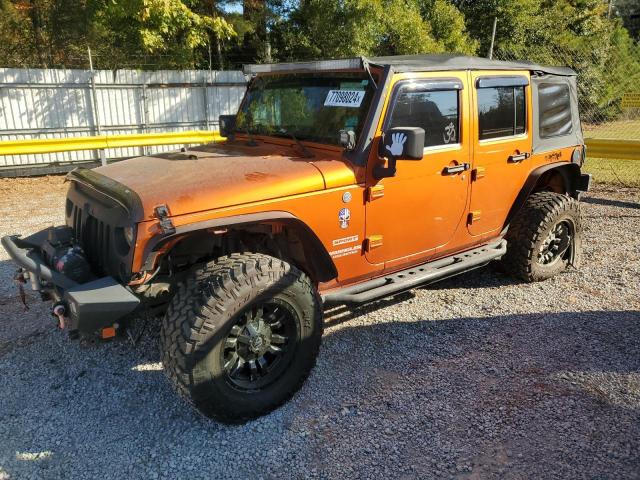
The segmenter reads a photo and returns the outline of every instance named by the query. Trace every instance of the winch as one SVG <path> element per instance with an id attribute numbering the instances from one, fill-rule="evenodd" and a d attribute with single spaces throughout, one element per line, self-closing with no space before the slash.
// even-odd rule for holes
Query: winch
<path id="1" fill-rule="evenodd" d="M 92 274 L 90 265 L 81 247 L 75 243 L 73 231 L 70 227 L 62 226 L 49 229 L 47 239 L 41 246 L 47 262 L 54 269 L 68 278 L 78 283 L 84 283 L 92 278 Z"/>

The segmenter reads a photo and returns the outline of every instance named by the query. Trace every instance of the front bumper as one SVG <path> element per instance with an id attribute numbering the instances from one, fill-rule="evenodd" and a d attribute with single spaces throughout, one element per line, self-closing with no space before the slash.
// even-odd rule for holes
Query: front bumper
<path id="1" fill-rule="evenodd" d="M 1 239 L 2 245 L 9 255 L 21 270 L 28 273 L 33 289 L 48 294 L 54 301 L 63 303 L 69 313 L 70 330 L 76 330 L 82 333 L 94 333 L 105 327 L 110 326 L 123 317 L 133 312 L 140 305 L 140 300 L 125 287 L 109 276 L 93 280 L 80 284 L 58 272 L 47 264 L 37 246 L 16 236 L 6 236 Z"/>

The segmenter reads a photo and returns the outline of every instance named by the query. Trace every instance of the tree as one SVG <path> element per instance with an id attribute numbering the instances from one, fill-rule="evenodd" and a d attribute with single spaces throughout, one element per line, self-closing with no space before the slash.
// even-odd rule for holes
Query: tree
<path id="1" fill-rule="evenodd" d="M 38 65 L 33 47 L 32 29 L 25 9 L 29 6 L 18 5 L 8 0 L 0 0 L 0 44 L 3 46 L 0 49 L 0 66 L 8 66 L 25 67 L 31 65 Z"/>
<path id="2" fill-rule="evenodd" d="M 614 4 L 614 9 L 616 13 L 622 20 L 625 27 L 628 31 L 630 36 L 636 40 L 640 40 L 640 2 L 637 0 L 617 0 Z"/>
<path id="3" fill-rule="evenodd" d="M 465 33 L 462 15 L 455 7 L 443 0 L 345 0 L 338 2 L 331 0 L 303 0 L 296 9 L 292 10 L 288 19 L 277 26 L 275 34 L 278 55 L 284 59 L 333 58 L 358 55 L 382 55 L 428 53 L 438 53 L 452 50 L 464 53 L 474 53 L 477 44 Z"/>
<path id="4" fill-rule="evenodd" d="M 195 12 L 199 5 L 195 2 L 179 0 L 121 0 L 117 2 L 106 2 L 99 14 L 100 23 L 108 30 L 115 33 L 115 45 L 130 53 L 141 52 L 147 54 L 162 66 L 170 68 L 191 68 L 202 61 L 202 55 L 196 55 L 197 49 L 210 46 L 211 36 L 227 39 L 235 35 L 233 27 L 220 16 L 215 16 Z"/>
<path id="5" fill-rule="evenodd" d="M 430 24 L 433 37 L 438 40 L 442 50 L 448 52 L 454 52 L 468 54 L 472 55 L 477 53 L 479 42 L 470 36 L 465 24 L 465 19 L 462 13 L 452 2 L 445 0 L 419 0 L 418 4 L 421 14 Z"/>
<path id="6" fill-rule="evenodd" d="M 472 37 L 479 42 L 479 54 L 485 57 L 488 53 L 492 35 L 493 21 L 497 17 L 496 42 L 505 49 L 512 50 L 525 45 L 538 44 L 543 42 L 540 37 L 546 35 L 542 25 L 546 17 L 542 13 L 542 0 L 456 0 L 452 2 L 457 6 L 464 16 L 467 29 Z"/>
<path id="7" fill-rule="evenodd" d="M 535 60 L 544 63 L 561 63 L 573 66 L 600 91 L 611 81 L 609 71 L 623 71 L 628 63 L 637 61 L 637 49 L 624 26 L 639 15 L 637 0 L 616 0 L 610 14 L 607 1 L 597 0 L 0 0 L 0 66 L 57 67 L 64 66 L 87 67 L 86 47 L 91 46 L 96 68 L 207 68 L 211 62 L 215 68 L 236 68 L 245 63 L 344 57 L 358 55 L 382 55 L 451 52 L 486 55 L 490 45 L 493 20 L 497 16 L 496 54 L 499 58 Z M 232 2 L 243 4 L 243 11 L 226 8 Z M 592 104 L 602 104 L 601 98 L 596 94 Z"/>
<path id="8" fill-rule="evenodd" d="M 3 47 L 0 51 L 0 62 L 4 65 L 54 67 L 66 66 L 87 67 L 87 47 L 90 46 L 95 54 L 96 65 L 101 68 L 121 68 L 128 65 L 135 67 L 145 63 L 139 56 L 148 57 L 148 63 L 157 68 L 190 68 L 203 65 L 211 39 L 229 39 L 235 35 L 233 28 L 225 19 L 214 10 L 207 12 L 206 5 L 215 5 L 209 2 L 204 6 L 196 0 L 62 0 L 23 0 L 19 3 L 6 0 L 0 0 L 0 37 L 3 41 Z"/>
<path id="9" fill-rule="evenodd" d="M 602 121 L 619 112 L 619 98 L 624 87 L 630 80 L 634 82 L 640 81 L 637 73 L 640 63 L 639 51 L 618 19 L 609 17 L 608 4 L 600 0 L 458 0 L 457 4 L 465 15 L 468 29 L 481 43 L 481 52 L 487 52 L 490 39 L 490 24 L 495 15 L 499 20 L 496 37 L 496 58 L 511 60 L 524 59 L 544 64 L 565 65 L 574 68 L 580 75 L 579 88 L 583 119 L 592 122 Z"/>

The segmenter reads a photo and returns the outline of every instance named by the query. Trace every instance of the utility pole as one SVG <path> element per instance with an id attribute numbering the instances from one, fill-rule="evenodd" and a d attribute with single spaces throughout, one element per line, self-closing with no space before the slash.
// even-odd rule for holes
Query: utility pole
<path id="1" fill-rule="evenodd" d="M 493 54 L 495 41 L 497 22 L 497 17 L 494 17 L 494 18 L 491 41 L 489 53 L 488 58 L 492 60 Z"/>

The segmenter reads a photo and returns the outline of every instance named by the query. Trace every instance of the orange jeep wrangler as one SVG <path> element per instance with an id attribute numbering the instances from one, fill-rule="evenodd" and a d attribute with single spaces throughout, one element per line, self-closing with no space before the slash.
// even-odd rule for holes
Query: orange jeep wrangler
<path id="1" fill-rule="evenodd" d="M 173 153 L 131 159 L 92 170 L 79 168 L 70 173 L 65 226 L 53 227 L 27 237 L 3 237 L 2 244 L 20 268 L 17 278 L 53 301 L 54 315 L 73 333 L 110 335 L 150 312 L 163 314 L 160 332 L 162 362 L 175 387 L 205 415 L 230 423 L 246 421 L 273 410 L 295 394 L 315 364 L 323 330 L 323 307 L 328 304 L 361 304 L 469 271 L 499 259 L 506 270 L 524 281 L 541 281 L 579 264 L 581 249 L 580 193 L 589 189 L 590 177 L 580 172 L 586 155 L 577 106 L 576 75 L 571 69 L 457 56 L 419 55 L 247 66 L 245 72 L 253 77 L 236 116 L 221 116 L 220 129 L 226 141 Z"/>

